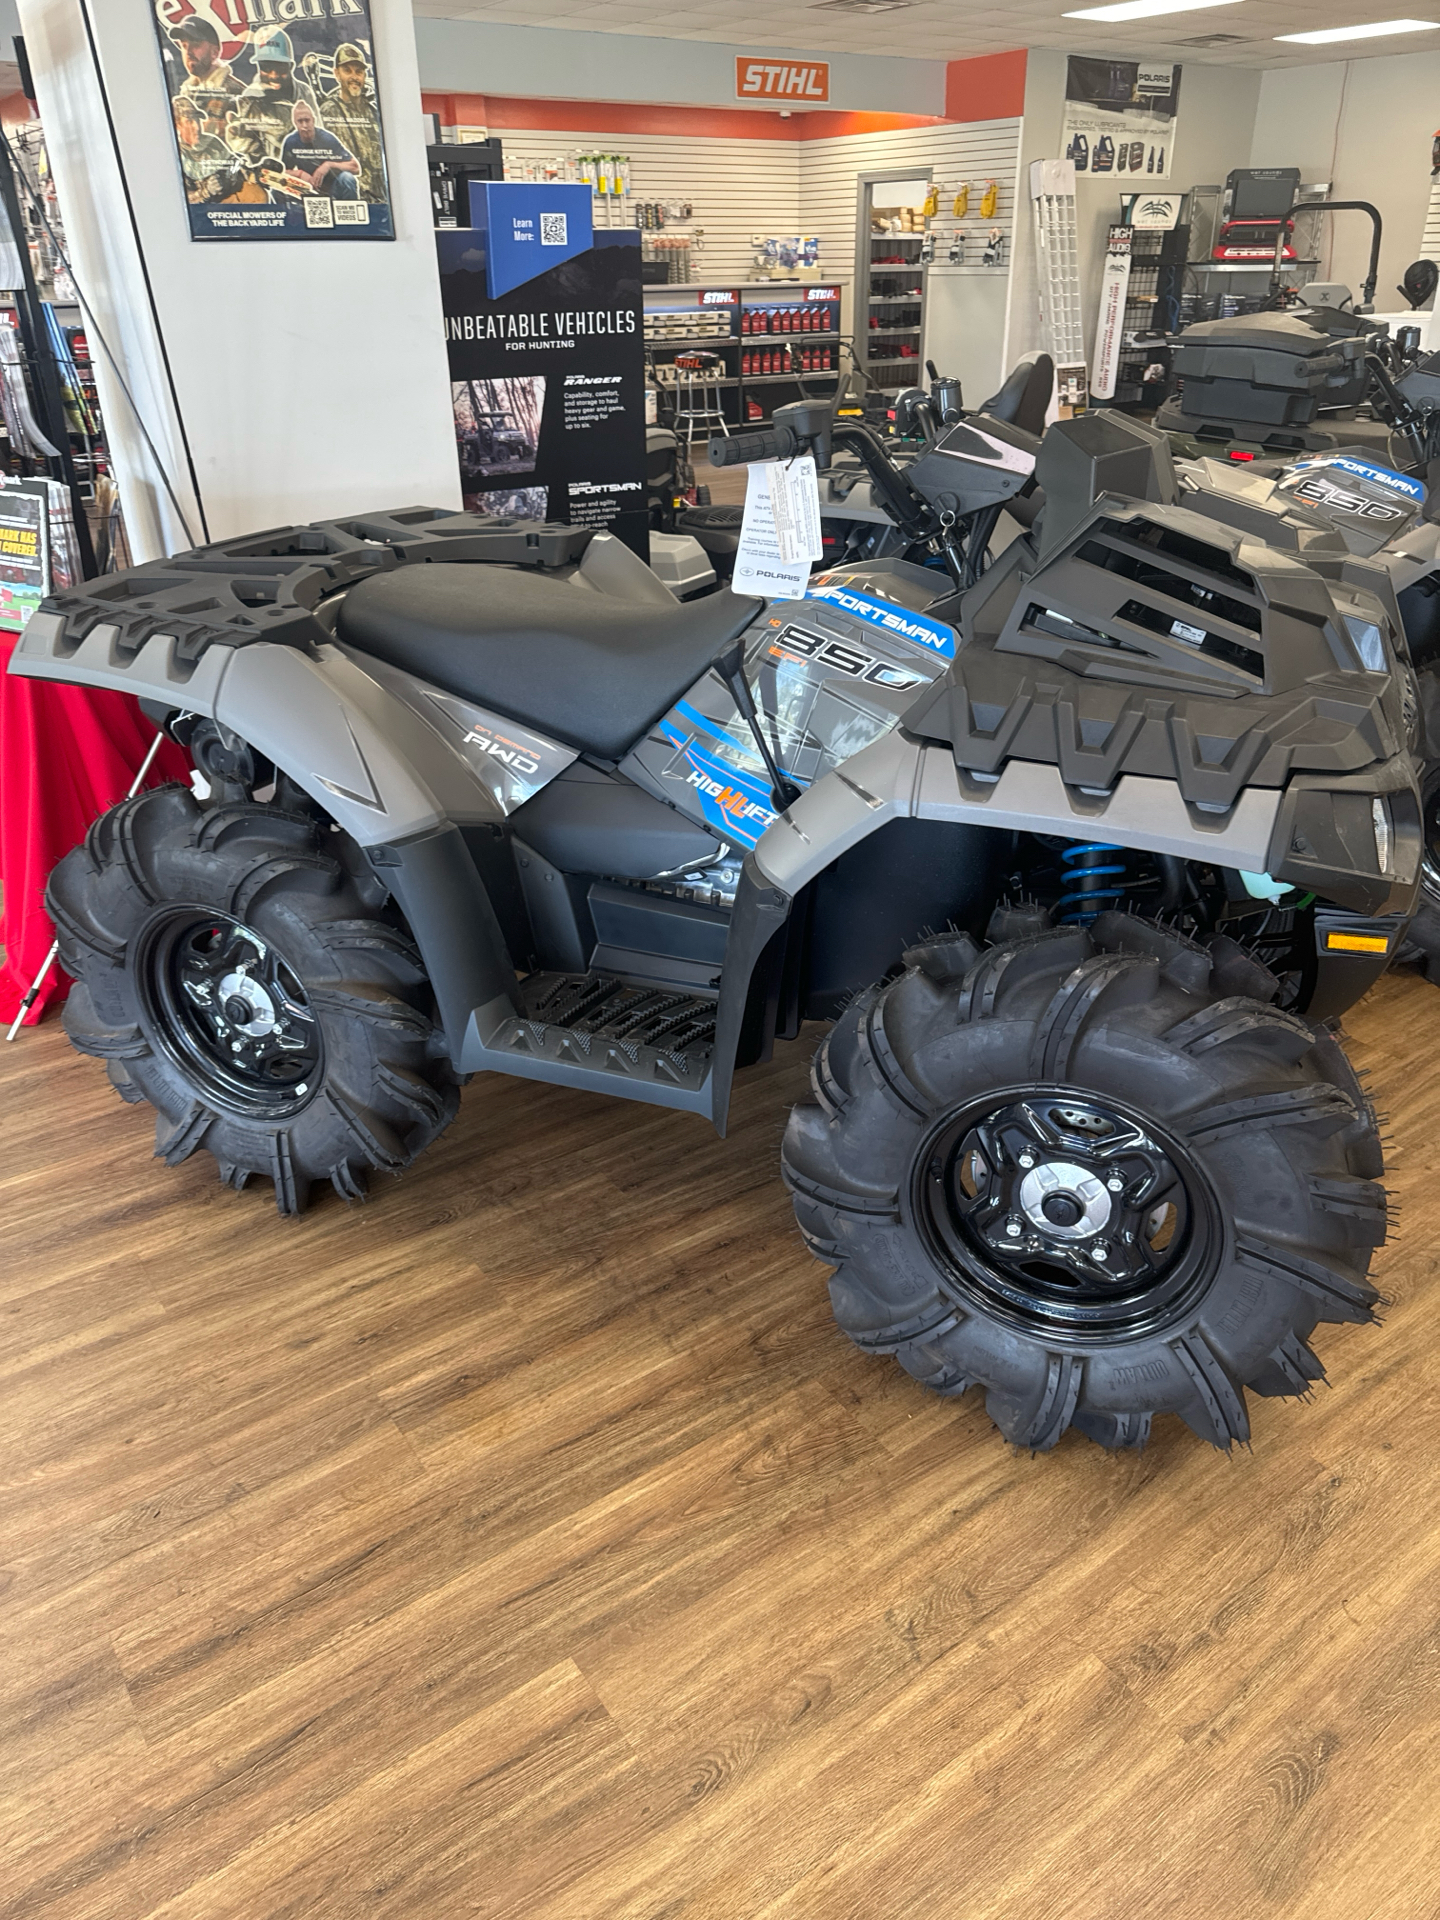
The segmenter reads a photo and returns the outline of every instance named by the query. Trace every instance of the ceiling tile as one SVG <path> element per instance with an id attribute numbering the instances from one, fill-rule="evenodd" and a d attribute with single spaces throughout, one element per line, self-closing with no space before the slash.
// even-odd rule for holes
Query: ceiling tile
<path id="1" fill-rule="evenodd" d="M 630 0 L 413 0 L 415 12 L 425 17 L 482 20 L 554 28 L 786 48 L 816 53 L 886 54 L 924 59 L 955 59 L 1027 46 L 1132 58 L 1145 54 L 1202 64 L 1265 67 L 1381 57 L 1424 47 L 1440 51 L 1440 33 L 1310 47 L 1276 42 L 1274 35 L 1389 16 L 1401 10 L 1380 0 L 1258 0 L 1204 8 L 1170 20 L 1109 24 L 1066 19 L 1064 10 L 1074 0 L 1017 0 L 1007 9 L 971 11 L 946 0 L 918 0 L 918 4 L 874 16 L 818 7 L 805 0 L 777 0 L 777 4 L 688 5 L 682 0 L 658 8 Z M 1212 32 L 1242 34 L 1241 44 L 1205 49 L 1182 44 Z M 1175 38 L 1161 39 L 1161 27 Z"/>

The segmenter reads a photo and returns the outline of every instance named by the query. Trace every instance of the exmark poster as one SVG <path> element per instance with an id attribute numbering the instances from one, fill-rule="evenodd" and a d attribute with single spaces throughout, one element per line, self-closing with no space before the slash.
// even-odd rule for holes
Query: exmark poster
<path id="1" fill-rule="evenodd" d="M 645 465 L 643 328 L 638 230 L 592 230 L 589 186 L 508 182 L 472 186 L 472 229 L 437 230 L 455 433 L 466 510 L 604 528 L 648 559 Z"/>
<path id="2" fill-rule="evenodd" d="M 156 27 L 192 239 L 394 239 L 394 229 L 378 99 L 369 0 L 153 0 Z"/>
<path id="3" fill-rule="evenodd" d="M 1068 60 L 1062 138 L 1063 155 L 1073 162 L 1078 176 L 1102 175 L 1119 180 L 1121 186 L 1170 177 L 1182 70 L 1180 65 L 1072 56 Z"/>

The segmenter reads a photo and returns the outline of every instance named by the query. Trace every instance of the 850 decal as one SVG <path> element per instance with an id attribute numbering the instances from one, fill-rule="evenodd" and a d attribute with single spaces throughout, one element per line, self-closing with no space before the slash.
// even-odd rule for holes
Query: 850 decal
<path id="1" fill-rule="evenodd" d="M 792 626 L 779 635 L 770 650 L 774 655 L 786 651 L 817 662 L 849 677 L 892 690 L 901 691 L 924 684 L 921 676 L 908 673 L 881 660 L 852 643 Z"/>

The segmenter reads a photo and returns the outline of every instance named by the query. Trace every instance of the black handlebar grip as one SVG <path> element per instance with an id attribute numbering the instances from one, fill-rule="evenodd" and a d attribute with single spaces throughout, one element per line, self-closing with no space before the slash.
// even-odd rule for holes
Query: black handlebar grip
<path id="1" fill-rule="evenodd" d="M 724 467 L 753 462 L 788 458 L 800 450 L 796 435 L 787 426 L 768 431 L 712 436 L 708 444 L 709 461 L 712 466 Z"/>

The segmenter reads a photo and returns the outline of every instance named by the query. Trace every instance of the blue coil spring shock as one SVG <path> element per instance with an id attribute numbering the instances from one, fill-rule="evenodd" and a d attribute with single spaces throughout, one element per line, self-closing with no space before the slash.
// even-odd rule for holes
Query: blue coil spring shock
<path id="1" fill-rule="evenodd" d="M 1065 890 L 1056 906 L 1055 918 L 1065 924 L 1088 926 L 1105 910 L 1118 906 L 1125 898 L 1127 873 L 1124 850 L 1111 844 L 1075 842 L 1063 848 L 1060 853 Z"/>

